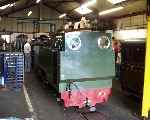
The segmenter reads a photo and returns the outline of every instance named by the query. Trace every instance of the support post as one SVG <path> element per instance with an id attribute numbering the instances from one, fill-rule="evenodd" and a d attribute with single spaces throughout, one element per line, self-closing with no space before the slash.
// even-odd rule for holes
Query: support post
<path id="1" fill-rule="evenodd" d="M 147 34 L 146 49 L 146 55 L 145 60 L 146 58 L 145 63 L 145 69 L 144 84 L 143 94 L 142 109 L 142 116 L 148 118 L 148 114 L 150 110 L 150 16 L 148 16 L 148 20 L 147 18 L 148 22 L 147 29 Z"/>
<path id="2" fill-rule="evenodd" d="M 148 0 L 147 1 L 147 15 L 148 13 L 147 21 L 147 25 L 148 23 L 147 28 L 147 33 L 146 48 L 146 55 L 145 60 L 146 58 L 145 63 L 145 69 L 144 84 L 143 94 L 142 109 L 142 117 L 148 118 L 150 109 L 150 1 Z"/>

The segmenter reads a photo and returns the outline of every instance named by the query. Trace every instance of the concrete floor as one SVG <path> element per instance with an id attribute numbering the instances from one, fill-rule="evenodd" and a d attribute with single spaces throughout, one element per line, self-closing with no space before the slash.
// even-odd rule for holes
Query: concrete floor
<path id="1" fill-rule="evenodd" d="M 25 77 L 25 85 L 34 110 L 34 116 L 35 114 L 37 120 L 85 120 L 82 115 L 82 118 L 79 113 L 71 109 L 64 111 L 63 105 L 56 102 L 56 93 L 49 87 L 45 87 L 32 73 L 30 74 L 26 74 Z M 113 84 L 113 93 L 111 97 L 107 103 L 102 105 L 98 105 L 97 108 L 97 113 L 86 114 L 88 115 L 89 120 L 140 120 L 134 114 L 138 112 L 140 107 L 140 102 L 138 101 L 134 98 L 127 96 L 123 95 L 119 86 L 119 81 L 114 81 Z M 10 117 L 10 116 L 22 118 L 31 117 L 31 115 L 29 111 L 28 110 L 27 106 L 23 92 L 18 93 L 6 92 L 1 92 L 0 95 L 0 118 L 5 117 Z"/>
<path id="2" fill-rule="evenodd" d="M 26 80 L 26 85 L 28 93 L 30 97 L 31 101 L 32 104 L 38 120 L 64 120 L 64 111 L 62 106 L 58 105 L 56 101 L 56 97 L 55 97 L 56 95 L 54 91 L 50 89 L 49 89 L 43 85 L 40 81 L 37 80 L 33 74 L 28 74 L 28 76 L 27 74 L 25 78 Z"/>
<path id="3" fill-rule="evenodd" d="M 140 109 L 141 111 L 140 105 L 141 107 L 141 102 L 135 98 L 131 96 L 127 96 L 122 93 L 119 83 L 119 81 L 114 81 L 113 84 L 113 89 L 112 96 L 109 100 L 105 105 L 99 105 L 98 107 L 98 111 L 102 112 L 106 114 L 110 117 L 110 120 L 139 120 L 136 115 L 137 114 L 139 114 Z"/>
<path id="4" fill-rule="evenodd" d="M 31 116 L 30 112 L 28 111 L 28 107 L 26 103 L 25 97 L 23 91 L 17 92 L 19 91 L 15 92 L 5 91 L 2 92 L 1 90 L 0 95 L 0 118 L 16 117 L 17 118 L 30 118 Z"/>
<path id="5" fill-rule="evenodd" d="M 56 95 L 54 91 L 53 90 L 46 87 L 45 88 L 39 80 L 37 80 L 33 74 L 29 74 L 26 78 L 26 80 L 28 80 L 26 85 L 30 96 L 31 102 L 32 102 L 36 113 L 39 120 L 47 120 L 51 118 L 52 116 L 53 120 L 63 120 L 61 119 L 68 120 L 80 120 L 79 114 L 73 111 L 64 111 L 63 106 L 56 102 L 56 98 L 55 97 Z M 97 106 L 97 110 L 103 117 L 107 117 L 106 120 L 139 120 L 135 115 L 136 112 L 137 114 L 139 110 L 140 112 L 140 103 L 137 99 L 127 96 L 123 95 L 119 84 L 119 81 L 114 81 L 113 84 L 113 92 L 112 96 L 106 104 Z M 104 118 L 101 120 L 105 120 Z"/>

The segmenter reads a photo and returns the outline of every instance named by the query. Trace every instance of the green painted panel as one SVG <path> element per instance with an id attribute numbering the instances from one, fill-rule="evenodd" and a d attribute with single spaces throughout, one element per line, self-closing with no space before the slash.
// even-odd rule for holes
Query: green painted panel
<path id="1" fill-rule="evenodd" d="M 61 74 L 61 80 L 70 80 L 74 79 L 91 78 L 96 78 L 103 77 L 114 76 L 115 68 L 114 55 L 110 44 L 109 48 L 105 49 L 106 48 L 100 48 L 98 45 L 98 40 L 103 36 L 107 36 L 111 42 L 111 35 L 109 34 L 105 34 L 105 35 L 98 32 L 70 32 L 65 34 L 65 51 L 61 52 L 61 64 L 60 68 Z"/>
<path id="2" fill-rule="evenodd" d="M 60 58 L 53 52 L 49 49 L 46 47 L 40 47 L 39 54 L 39 64 L 43 69 L 46 73 L 47 79 L 54 87 L 58 89 L 58 83 L 59 85 L 59 91 L 63 91 L 66 90 L 67 84 L 70 80 L 74 81 L 71 89 L 76 89 L 78 88 L 74 86 L 78 86 L 79 89 L 98 88 L 111 88 L 112 86 L 112 78 L 115 74 L 115 68 L 114 55 L 111 46 L 111 35 L 109 34 L 102 34 L 98 32 L 68 32 L 70 33 L 65 33 L 65 51 L 61 51 L 60 54 Z M 101 46 L 102 45 L 105 44 L 100 42 L 102 36 L 107 36 L 108 40 L 110 41 L 106 43 L 110 46 L 107 48 L 102 48 L 99 46 L 99 42 Z"/>

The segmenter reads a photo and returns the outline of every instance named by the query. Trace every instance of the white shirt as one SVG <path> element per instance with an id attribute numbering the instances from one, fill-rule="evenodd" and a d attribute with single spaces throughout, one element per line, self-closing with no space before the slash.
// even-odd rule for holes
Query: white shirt
<path id="1" fill-rule="evenodd" d="M 31 47 L 29 43 L 27 42 L 24 46 L 24 53 L 30 53 L 31 51 Z"/>

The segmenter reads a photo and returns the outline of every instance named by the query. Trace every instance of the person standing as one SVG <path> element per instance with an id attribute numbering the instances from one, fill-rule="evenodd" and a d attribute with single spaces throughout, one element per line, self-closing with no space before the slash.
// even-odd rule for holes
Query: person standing
<path id="1" fill-rule="evenodd" d="M 121 65 L 121 42 L 119 40 L 117 43 L 117 47 L 118 49 L 117 54 L 116 67 L 116 79 L 120 79 Z"/>
<path id="2" fill-rule="evenodd" d="M 116 78 L 114 79 L 119 79 L 120 77 L 121 61 L 121 43 L 118 39 L 117 41 L 113 36 L 112 41 L 112 47 L 115 54 L 115 64 Z"/>
<path id="3" fill-rule="evenodd" d="M 25 72 L 30 72 L 31 66 L 31 46 L 29 42 L 29 39 L 24 46 L 24 50 L 25 60 Z"/>

